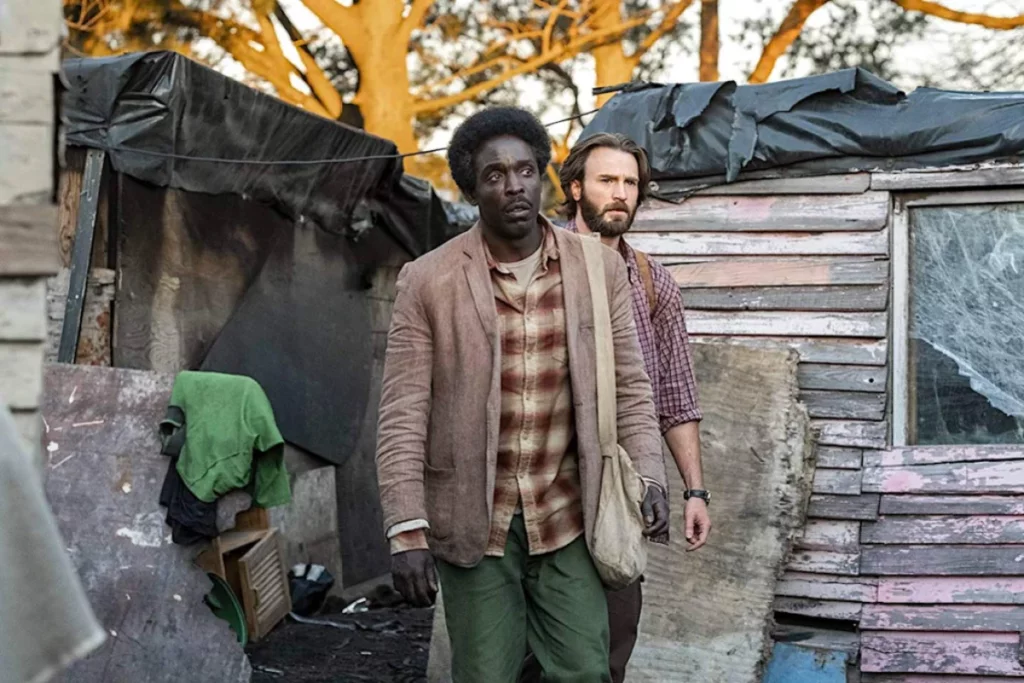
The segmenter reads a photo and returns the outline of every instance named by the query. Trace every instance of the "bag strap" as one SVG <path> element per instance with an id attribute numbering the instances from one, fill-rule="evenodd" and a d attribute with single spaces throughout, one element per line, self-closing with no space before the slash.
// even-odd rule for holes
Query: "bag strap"
<path id="1" fill-rule="evenodd" d="M 651 317 L 653 318 L 656 305 L 656 297 L 653 278 L 650 266 L 649 257 L 645 252 L 633 249 L 637 259 L 639 275 L 645 290 Z"/>
<path id="2" fill-rule="evenodd" d="M 604 248 L 598 237 L 581 236 L 582 244 L 593 308 L 596 361 L 597 411 L 599 434 L 602 456 L 613 457 L 617 455 L 617 436 L 616 385 L 614 348 L 603 256 L 602 252 Z"/>

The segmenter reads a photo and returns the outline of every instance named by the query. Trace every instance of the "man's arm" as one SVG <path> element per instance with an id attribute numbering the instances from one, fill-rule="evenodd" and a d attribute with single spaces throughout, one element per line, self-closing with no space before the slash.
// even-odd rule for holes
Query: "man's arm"
<path id="1" fill-rule="evenodd" d="M 687 489 L 704 489 L 700 449 L 699 424 L 696 420 L 675 425 L 665 434 L 665 438 Z M 687 550 L 696 550 L 706 543 L 711 527 L 706 500 L 692 496 L 686 503 L 684 516 L 685 520 L 685 535 L 689 545 Z"/>
<path id="2" fill-rule="evenodd" d="M 617 253 L 608 250 L 605 260 L 605 268 L 611 283 L 612 291 L 610 312 L 615 358 L 617 401 L 617 429 L 618 441 L 633 459 L 641 476 L 666 490 L 666 472 L 661 447 L 661 436 L 656 418 L 650 381 L 644 368 L 643 359 L 636 333 L 630 288 L 625 264 Z"/>
<path id="3" fill-rule="evenodd" d="M 396 295 L 388 337 L 379 410 L 376 457 L 378 480 L 386 530 L 409 520 L 426 519 L 424 481 L 425 449 L 431 385 L 433 346 L 432 335 L 416 284 L 410 276 L 411 264 L 403 267 L 396 284 Z"/>
<path id="4" fill-rule="evenodd" d="M 690 344 L 685 324 L 685 313 L 681 294 L 670 273 L 658 263 L 652 263 L 657 303 L 652 318 L 659 355 L 659 421 L 667 444 L 687 489 L 704 489 L 700 444 L 699 422 L 702 417 L 698 404 Z M 690 551 L 705 545 L 711 526 L 706 501 L 693 497 L 687 501 L 685 509 L 685 531 Z"/>
<path id="5" fill-rule="evenodd" d="M 385 531 L 389 539 L 393 556 L 392 573 L 396 588 L 409 602 L 418 605 L 431 604 L 438 588 L 432 559 L 427 548 L 425 529 L 428 525 L 425 504 L 424 479 L 425 449 L 430 399 L 433 348 L 432 335 L 417 284 L 410 275 L 410 265 L 405 265 L 399 275 L 396 286 L 397 291 L 388 338 L 379 412 L 376 460 Z"/>

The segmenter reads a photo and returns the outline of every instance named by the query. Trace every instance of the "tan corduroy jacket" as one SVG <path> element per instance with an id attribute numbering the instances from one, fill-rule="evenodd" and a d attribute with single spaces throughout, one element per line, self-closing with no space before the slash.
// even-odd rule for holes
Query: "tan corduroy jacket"
<path id="1" fill-rule="evenodd" d="M 438 558 L 457 566 L 474 567 L 483 557 L 488 539 L 496 465 L 500 407 L 500 346 L 496 306 L 479 225 L 405 266 L 400 273 L 388 342 L 379 414 L 376 458 L 385 529 L 413 519 L 427 519 L 430 548 Z M 596 408 L 595 348 L 591 299 L 579 235 L 555 228 L 565 298 L 567 338 L 586 538 L 592 537 L 601 477 Z M 604 256 L 615 349 L 619 441 L 636 462 L 639 474 L 664 486 L 666 477 L 659 427 L 655 415 L 651 389 L 636 336 L 626 265 L 615 251 L 606 248 Z"/>

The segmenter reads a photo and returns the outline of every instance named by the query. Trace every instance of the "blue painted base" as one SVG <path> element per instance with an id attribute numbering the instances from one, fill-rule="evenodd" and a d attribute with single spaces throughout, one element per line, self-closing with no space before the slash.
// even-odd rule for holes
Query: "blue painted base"
<path id="1" fill-rule="evenodd" d="M 848 656 L 846 652 L 820 649 L 813 649 L 782 642 L 775 644 L 763 677 L 763 683 L 846 683 L 847 679 L 846 669 Z"/>

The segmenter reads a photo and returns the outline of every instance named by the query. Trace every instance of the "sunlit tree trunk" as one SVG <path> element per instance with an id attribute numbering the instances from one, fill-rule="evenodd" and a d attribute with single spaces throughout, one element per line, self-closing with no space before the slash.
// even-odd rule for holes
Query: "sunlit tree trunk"
<path id="1" fill-rule="evenodd" d="M 719 80 L 719 62 L 720 46 L 718 0 L 702 0 L 701 7 L 701 27 L 700 64 L 699 79 L 706 82 Z"/>

